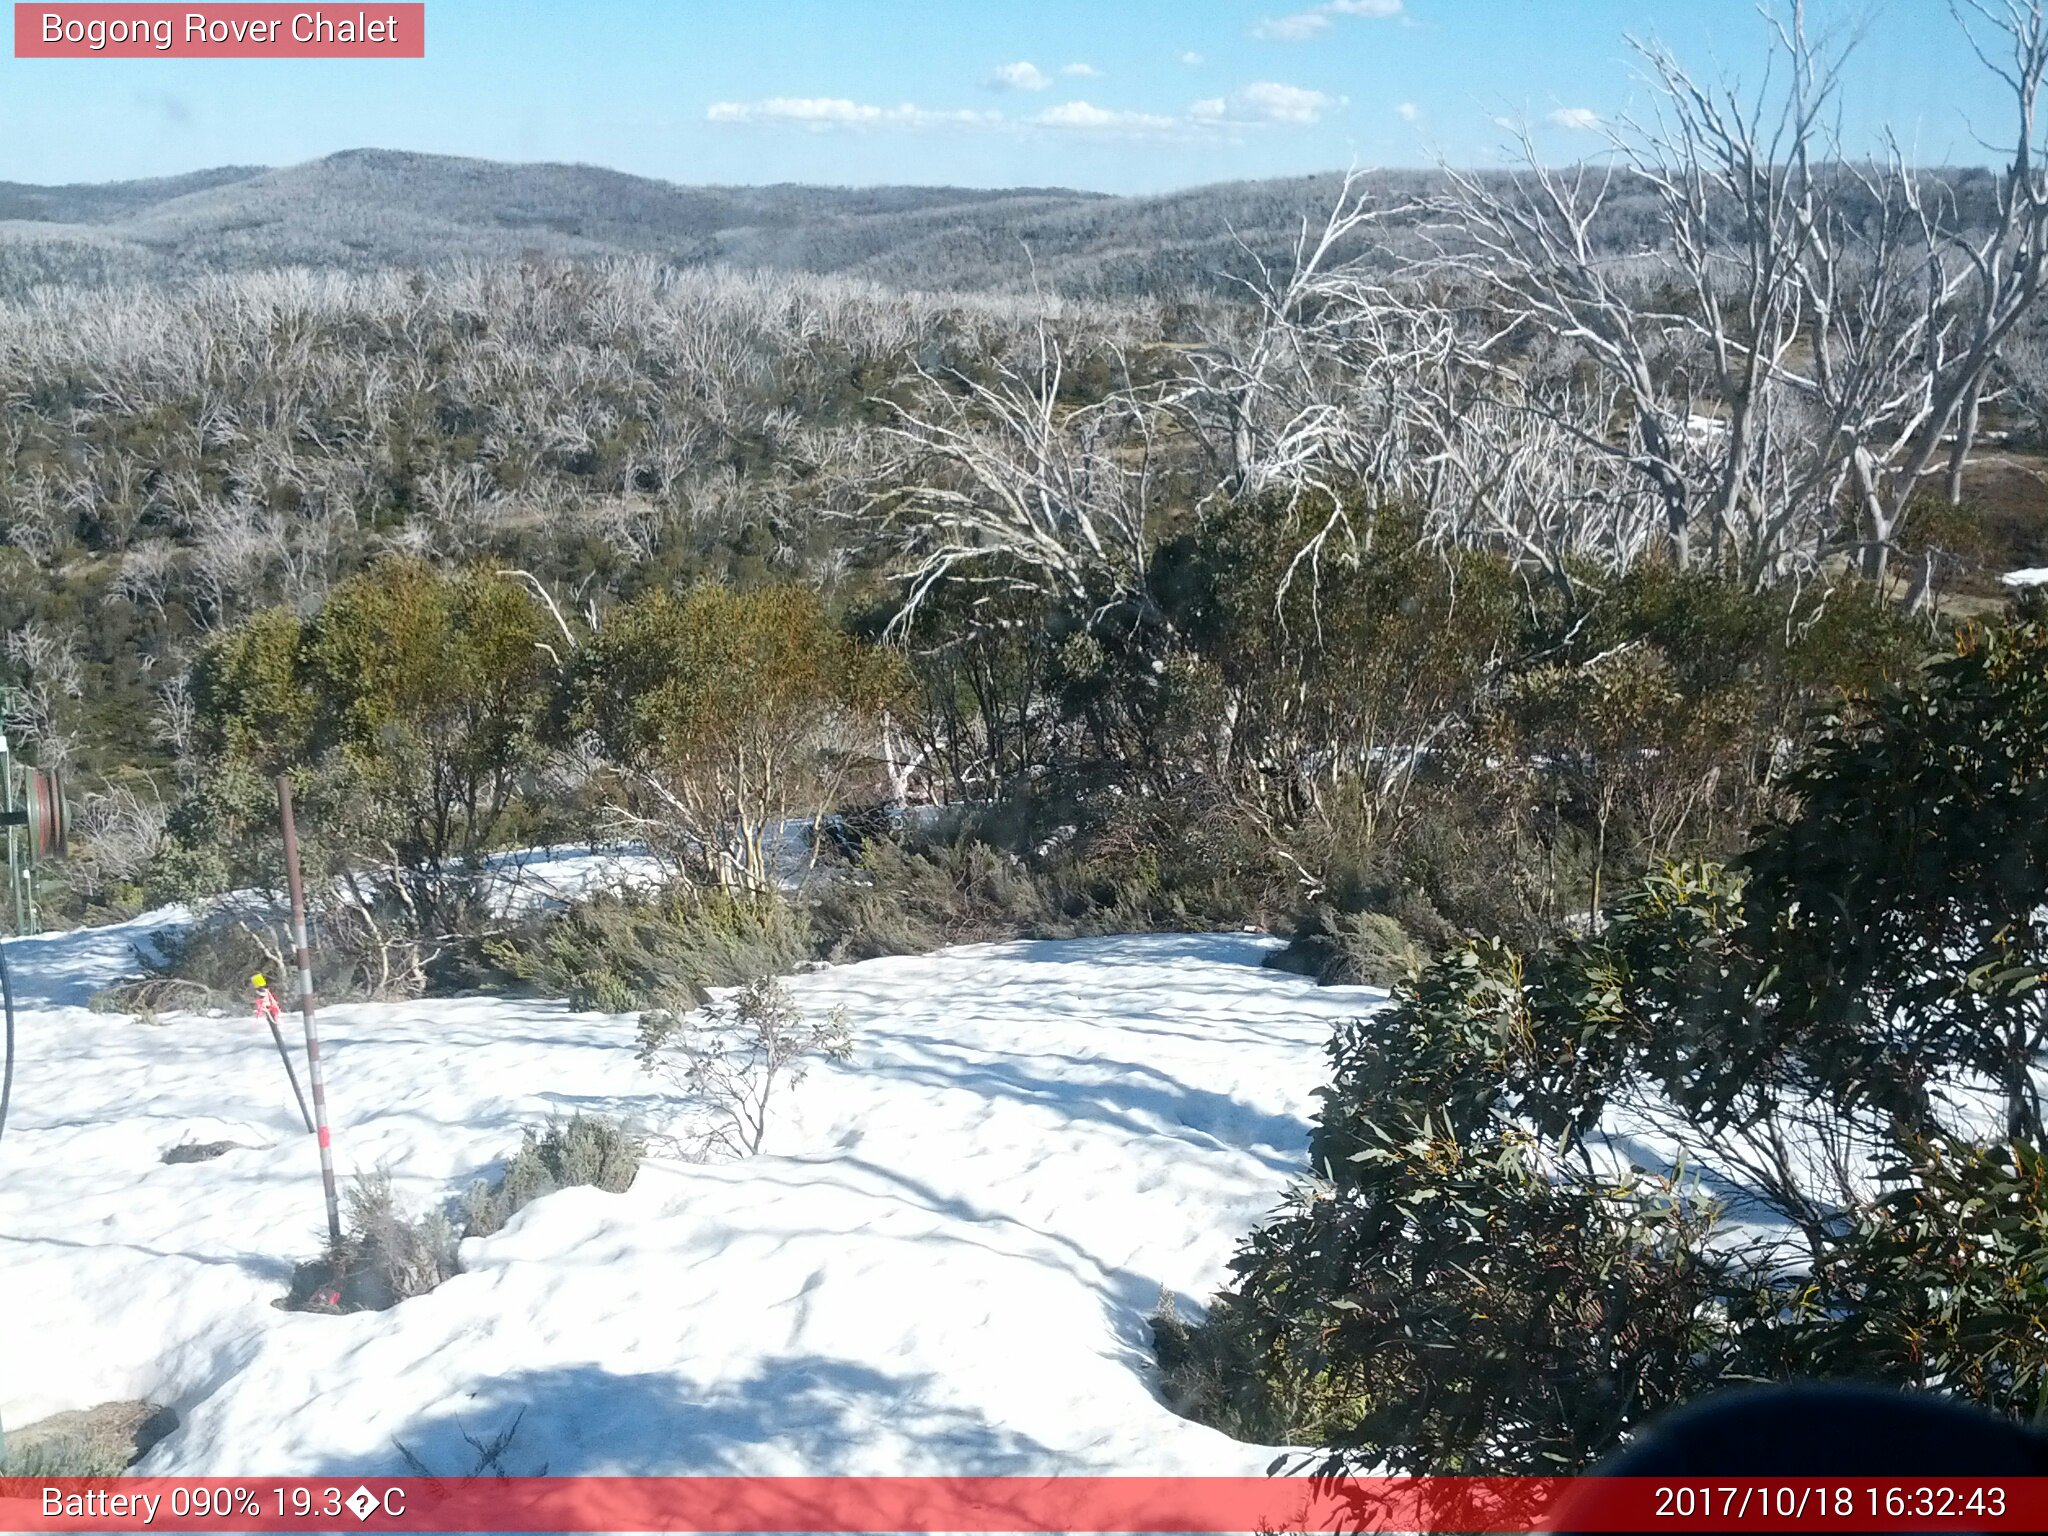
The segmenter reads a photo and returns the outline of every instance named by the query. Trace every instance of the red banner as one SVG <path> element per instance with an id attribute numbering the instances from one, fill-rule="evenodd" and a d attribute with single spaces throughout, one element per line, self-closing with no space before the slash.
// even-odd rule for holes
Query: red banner
<path id="1" fill-rule="evenodd" d="M 1760 1532 L 2037 1531 L 2048 1529 L 2048 1478 L 1908 1479 L 1621 1479 L 977 1477 L 789 1478 L 731 1476 L 700 1478 L 241 1478 L 0 1479 L 0 1531 L 404 1532 L 964 1532 L 1188 1533 L 1357 1531 L 1452 1532 L 1584 1531 Z"/>
<path id="2" fill-rule="evenodd" d="M 366 4 L 311 4 L 241 3 L 184 5 L 153 3 L 17 3 L 14 7 L 14 51 L 17 58 L 424 58 L 424 3 L 378 3 Z"/>

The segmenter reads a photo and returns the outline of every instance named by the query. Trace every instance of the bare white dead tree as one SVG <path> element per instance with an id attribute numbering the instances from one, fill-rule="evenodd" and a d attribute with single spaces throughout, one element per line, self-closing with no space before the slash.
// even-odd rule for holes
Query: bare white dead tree
<path id="1" fill-rule="evenodd" d="M 2015 114 L 2005 144 L 1992 144 L 2009 158 L 1997 186 L 1991 226 L 1965 248 L 1970 274 L 1970 347 L 1995 352 L 2005 345 L 2039 297 L 2048 260 L 2048 186 L 2038 109 L 2044 76 L 2048 76 L 2048 23 L 2041 0 L 2008 0 L 1997 12 L 1983 0 L 1951 0 L 1951 12 L 1965 29 L 1981 61 L 2007 87 Z M 1951 504 L 1961 500 L 1963 466 L 1979 432 L 1988 374 L 1973 370 L 1962 393 L 1947 477 L 1947 494 Z M 1973 19 L 1989 25 L 1983 32 L 1972 24 Z"/>
<path id="2" fill-rule="evenodd" d="M 992 383 L 959 376 L 944 380 L 917 366 L 918 400 L 886 429 L 896 449 L 889 490 L 868 508 L 903 539 L 906 596 L 896 622 L 905 627 L 941 582 L 966 583 L 988 593 L 1025 590 L 1052 593 L 1088 606 L 1146 602 L 1144 580 L 1151 542 L 1148 520 L 1156 471 L 1153 408 L 1128 389 L 1117 389 L 1089 404 L 1073 405 L 1060 400 L 1066 365 L 1065 349 L 1042 318 L 1022 368 L 1004 366 Z"/>
<path id="3" fill-rule="evenodd" d="M 129 785 L 112 785 L 85 794 L 80 802 L 74 834 L 74 843 L 63 878 L 72 889 L 93 894 L 139 880 L 165 843 L 169 804 L 153 789 L 145 796 Z"/>
<path id="4" fill-rule="evenodd" d="M 1373 271 L 1363 259 L 1374 236 L 1388 220 L 1414 212 L 1413 204 L 1383 205 L 1372 195 L 1362 171 L 1351 171 L 1320 227 L 1302 220 L 1288 266 L 1276 268 L 1245 247 L 1256 275 L 1241 284 L 1249 301 L 1246 313 L 1224 310 L 1194 354 L 1190 378 L 1166 397 L 1178 417 L 1207 451 L 1218 493 L 1232 498 L 1277 493 L 1292 507 L 1307 492 L 1321 491 L 1330 510 L 1301 553 L 1299 564 L 1319 561 L 1332 540 L 1349 540 L 1355 490 L 1384 502 L 1417 495 L 1441 426 L 1420 409 L 1426 399 L 1450 394 L 1444 375 L 1457 351 L 1456 318 L 1421 289 L 1412 272 L 1391 276 Z"/>
<path id="5" fill-rule="evenodd" d="M 156 704 L 154 723 L 157 739 L 169 747 L 181 773 L 192 771 L 196 707 L 191 690 L 189 669 L 181 664 L 155 692 Z"/>
<path id="6" fill-rule="evenodd" d="M 146 606 L 162 616 L 170 586 L 178 568 L 178 557 L 175 545 L 167 538 L 150 538 L 130 545 L 122 554 L 119 569 L 109 588 L 114 594 L 139 607 Z"/>
<path id="7" fill-rule="evenodd" d="M 2048 32 L 2038 0 L 1952 5 L 1983 62 L 2004 83 L 2016 120 L 1986 219 L 1957 200 L 1954 182 L 1912 169 L 1896 147 L 1874 164 L 1854 159 L 1840 136 L 1839 99 L 1845 47 L 1809 36 L 1802 4 L 1772 22 L 1773 58 L 1758 87 L 1705 84 L 1659 46 L 1637 44 L 1658 97 L 1651 113 L 1611 124 L 1604 167 L 1546 168 L 1525 133 L 1511 183 L 1451 171 L 1447 239 L 1457 262 L 1494 291 L 1508 327 L 1489 350 L 1508 405 L 1535 412 L 1637 482 L 1661 510 L 1670 556 L 1733 561 L 1755 580 L 1813 566 L 1845 500 L 1855 508 L 1855 550 L 1864 573 L 1882 580 L 1911 508 L 1938 474 L 1954 500 L 2000 349 L 2040 294 L 2048 252 L 2048 205 L 2035 110 L 2048 60 Z M 1549 389 L 1520 350 L 1533 329 L 1608 381 L 1605 413 L 1587 411 L 1582 391 Z M 1618 249 L 1599 221 L 1621 187 L 1651 192 L 1656 215 L 1646 258 Z"/>
<path id="8" fill-rule="evenodd" d="M 11 693 L 7 722 L 20 738 L 34 745 L 38 761 L 45 767 L 63 768 L 71 758 L 75 744 L 66 720 L 70 713 L 68 702 L 84 696 L 84 671 L 77 632 L 57 628 L 38 620 L 32 620 L 6 635 L 4 653 L 16 673 L 18 685 Z"/>
<path id="9" fill-rule="evenodd" d="M 54 484 L 40 465 L 35 465 L 4 488 L 5 541 L 41 562 L 47 562 L 70 541 L 70 526 Z"/>
<path id="10" fill-rule="evenodd" d="M 1493 337 L 1481 339 L 1474 361 L 1498 373 L 1497 396 L 1508 410 L 1538 414 L 1554 433 L 1595 457 L 1610 460 L 1654 499 L 1674 561 L 1683 565 L 1690 556 L 1694 522 L 1694 477 L 1687 472 L 1688 422 L 1700 413 L 1681 372 L 1661 365 L 1682 322 L 1645 304 L 1641 285 L 1633 281 L 1634 264 L 1618 260 L 1599 227 L 1615 185 L 1616 167 L 1579 166 L 1563 171 L 1544 166 L 1525 128 L 1517 136 L 1522 165 L 1504 188 L 1491 179 L 1444 168 L 1452 189 L 1443 209 L 1453 222 L 1449 237 L 1465 248 L 1448 255 L 1488 292 L 1498 316 Z M 1530 331 L 1570 349 L 1559 387 L 1548 387 L 1535 366 L 1512 355 Z M 1570 363 L 1587 360 L 1606 385 L 1594 391 L 1579 387 Z M 1590 399 L 1613 404 L 1618 414 L 1606 420 L 1586 408 Z"/>
<path id="11" fill-rule="evenodd" d="M 1938 475 L 1950 503 L 1962 499 L 1964 466 L 1980 429 L 1982 407 L 1997 375 L 2000 351 L 2039 299 L 2048 276 L 2048 141 L 2038 113 L 2044 77 L 2048 77 L 2048 15 L 2041 0 L 1951 0 L 1950 8 L 1980 62 L 2001 85 L 2008 123 L 2003 139 L 1984 142 L 2007 159 L 1994 182 L 1988 218 L 1976 223 L 1974 209 L 1958 206 L 1954 188 L 1907 172 L 1895 147 L 1893 178 L 1903 252 L 1896 298 L 1885 304 L 1883 246 L 1864 252 L 1874 292 L 1846 314 L 1840 343 L 1823 327 L 1810 378 L 1816 397 L 1828 403 L 1852 393 L 1860 361 L 1878 377 L 1865 393 L 1882 399 L 1890 383 L 1890 410 L 1873 412 L 1866 431 L 1846 434 L 1851 476 L 1859 506 L 1863 569 L 1881 580 L 1901 526 L 1927 481 Z M 1811 271 L 1825 271 L 1820 255 L 1847 243 L 1838 210 L 1831 219 L 1813 220 Z"/>
<path id="12" fill-rule="evenodd" d="M 197 541 L 191 560 L 191 578 L 201 605 L 201 622 L 210 630 L 225 629 L 261 603 L 264 593 L 262 582 L 274 545 L 262 528 L 263 513 L 249 503 L 211 501 L 194 518 Z"/>

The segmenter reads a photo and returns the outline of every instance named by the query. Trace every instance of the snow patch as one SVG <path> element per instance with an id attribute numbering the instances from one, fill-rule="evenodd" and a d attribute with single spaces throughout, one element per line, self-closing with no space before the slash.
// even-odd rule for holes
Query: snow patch
<path id="1" fill-rule="evenodd" d="M 718 1166 L 652 1158 L 626 1195 L 569 1190 L 532 1204 L 497 1235 L 464 1244 L 465 1274 L 388 1312 L 325 1318 L 276 1310 L 296 1260 L 317 1252 L 324 1225 L 316 1162 L 267 1032 L 248 1019 L 169 1015 L 157 1026 L 85 1011 L 84 997 L 127 967 L 129 946 L 180 914 L 160 911 L 118 926 L 11 943 L 22 1016 L 14 1117 L 0 1146 L 0 1313 L 8 1327 L 0 1412 L 12 1424 L 118 1397 L 170 1403 L 183 1423 L 138 1470 L 223 1475 L 403 1472 L 399 1441 L 437 1470 L 466 1471 L 475 1458 L 462 1433 L 494 1434 L 525 1410 L 507 1471 L 569 1473 L 1258 1473 L 1271 1455 L 1174 1416 L 1158 1399 L 1145 1319 L 1163 1286 L 1200 1300 L 1225 1279 L 1227 1257 L 1300 1168 L 1330 1028 L 1384 997 L 1259 968 L 1274 941 L 1242 935 L 1151 936 L 978 946 L 828 969 L 789 981 L 805 1008 L 847 1007 L 856 1038 L 851 1062 L 820 1065 L 783 1106 L 762 1157 Z M 461 999 L 327 1008 L 320 1015 L 341 1170 L 388 1168 L 400 1198 L 417 1208 L 455 1196 L 551 1113 L 630 1114 L 658 1133 L 680 1107 L 633 1064 L 633 1017 L 578 1013 L 552 1002 Z M 161 1153 L 181 1141 L 237 1141 L 217 1159 L 166 1165 Z"/>

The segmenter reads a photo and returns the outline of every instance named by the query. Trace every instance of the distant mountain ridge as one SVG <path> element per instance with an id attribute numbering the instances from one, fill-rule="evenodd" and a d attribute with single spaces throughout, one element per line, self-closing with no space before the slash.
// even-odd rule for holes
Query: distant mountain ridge
<path id="1" fill-rule="evenodd" d="M 1217 267 L 1243 261 L 1234 232 L 1289 236 L 1303 211 L 1326 205 L 1338 182 L 1334 176 L 1234 184 L 1148 198 L 1123 198 L 1062 188 L 686 186 L 587 165 L 508 163 L 366 148 L 284 168 L 224 167 L 153 180 L 59 186 L 0 183 L 0 293 L 17 293 L 40 282 L 180 277 L 200 272 L 291 265 L 357 270 L 539 255 L 574 259 L 638 253 L 685 265 L 725 264 L 851 274 L 901 286 L 979 288 L 1039 280 L 1085 291 L 1125 292 L 1214 282 Z"/>
<path id="2" fill-rule="evenodd" d="M 282 266 L 351 270 L 430 267 L 453 261 L 641 255 L 668 263 L 844 274 L 902 288 L 976 290 L 1045 285 L 1070 294 L 1119 297 L 1233 289 L 1262 262 L 1286 266 L 1305 220 L 1319 225 L 1343 186 L 1337 173 L 1214 184 L 1154 196 L 1124 197 L 1060 188 L 745 186 L 682 185 L 589 165 L 502 162 L 362 148 L 285 168 L 223 167 L 155 180 L 52 186 L 0 183 L 0 298 L 17 297 L 41 284 L 90 285 Z M 1620 174 L 1605 190 L 1594 237 L 1616 254 L 1644 254 L 1665 238 L 1651 189 Z M 1985 218 L 1996 183 L 1983 168 L 1929 168 L 1969 222 Z M 1375 171 L 1368 180 L 1390 203 L 1447 190 L 1436 171 Z M 1385 258 L 1426 248 L 1412 220 L 1377 225 L 1361 244 Z M 1853 173 L 1841 173 L 1831 193 L 1853 205 L 1867 195 Z M 1507 190 L 1507 172 L 1481 172 Z"/>
<path id="3" fill-rule="evenodd" d="M 98 224 L 111 222 L 178 197 L 266 174 L 266 168 L 258 166 L 227 166 L 170 177 L 105 183 L 50 186 L 0 182 L 0 221 Z"/>

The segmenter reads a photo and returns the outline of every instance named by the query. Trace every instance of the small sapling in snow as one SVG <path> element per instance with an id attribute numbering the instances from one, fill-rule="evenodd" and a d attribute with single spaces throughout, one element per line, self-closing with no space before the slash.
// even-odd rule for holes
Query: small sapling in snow
<path id="1" fill-rule="evenodd" d="M 800 1084 L 814 1056 L 843 1062 L 851 1053 L 851 1033 L 842 1007 L 816 1018 L 806 1015 L 779 980 L 768 978 L 752 982 L 698 1012 L 680 1016 L 668 1010 L 649 1011 L 640 1019 L 640 1065 L 686 1090 L 697 1102 L 697 1122 L 682 1139 L 698 1157 L 718 1153 L 741 1157 L 759 1152 L 766 1133 L 771 1099 L 779 1084 Z"/>

